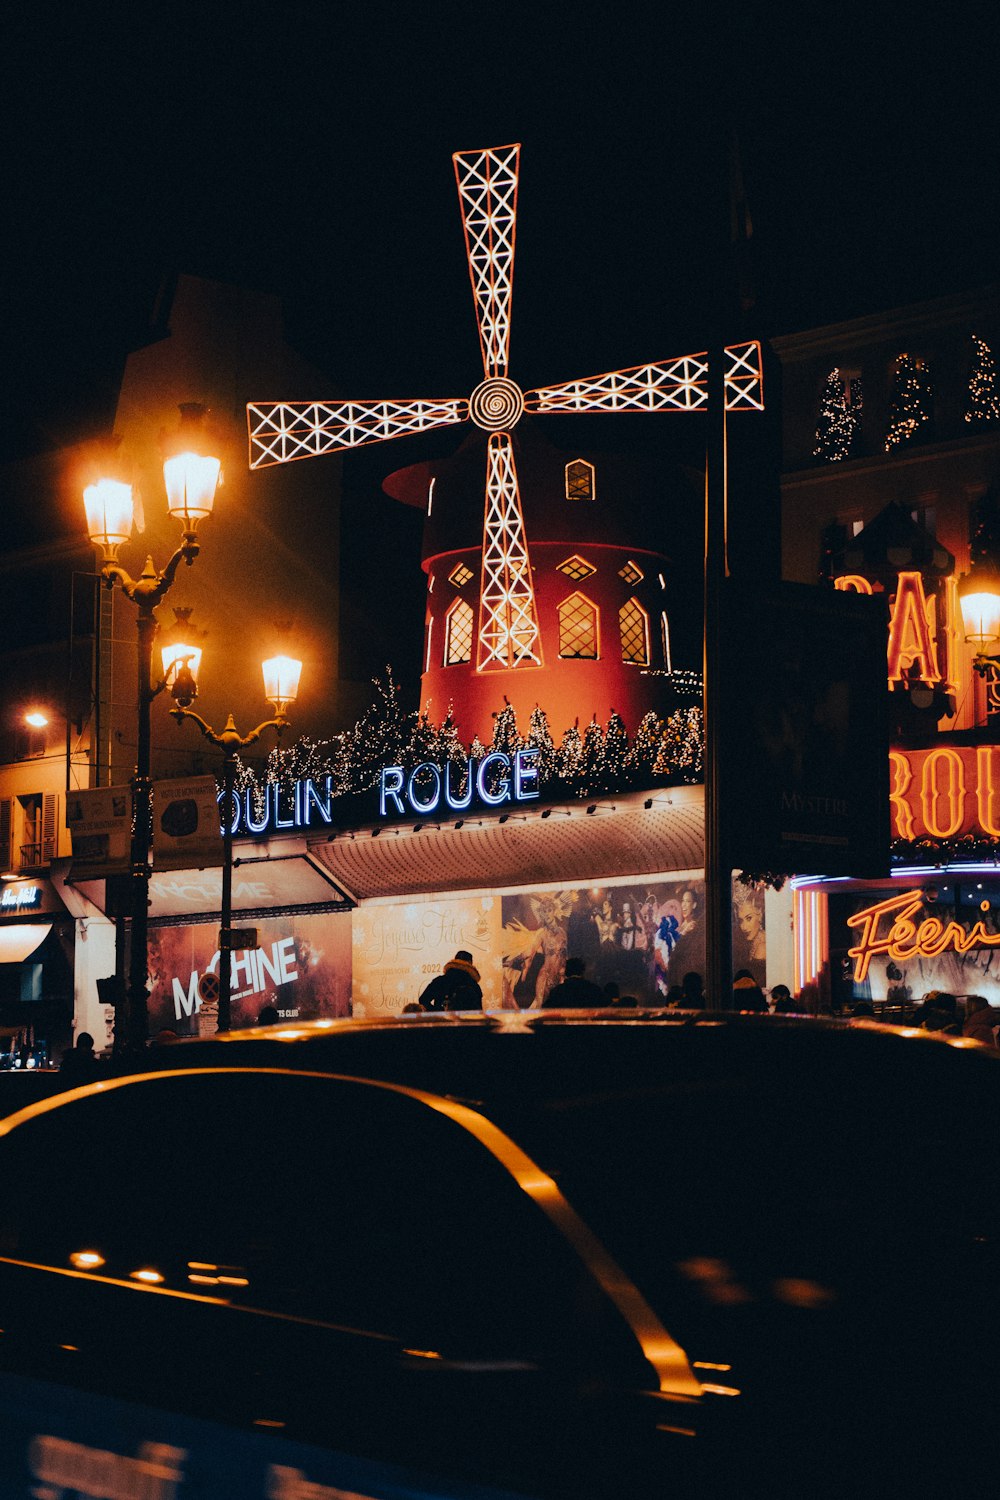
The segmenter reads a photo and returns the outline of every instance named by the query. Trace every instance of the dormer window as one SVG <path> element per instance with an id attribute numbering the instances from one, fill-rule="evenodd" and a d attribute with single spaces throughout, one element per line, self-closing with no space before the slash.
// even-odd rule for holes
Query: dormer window
<path id="1" fill-rule="evenodd" d="M 567 463 L 565 470 L 565 492 L 567 500 L 580 500 L 593 501 L 596 492 L 594 466 L 585 460 L 578 459 Z"/>
<path id="2" fill-rule="evenodd" d="M 644 578 L 644 573 L 631 559 L 619 571 L 619 576 L 631 586 L 633 586 Z"/>
<path id="3" fill-rule="evenodd" d="M 573 555 L 557 565 L 559 571 L 574 581 L 578 581 L 594 574 L 597 570 L 594 566 L 578 555 Z"/>
<path id="4" fill-rule="evenodd" d="M 449 581 L 458 589 L 463 588 L 474 576 L 472 571 L 463 563 L 458 563 L 449 575 Z"/>

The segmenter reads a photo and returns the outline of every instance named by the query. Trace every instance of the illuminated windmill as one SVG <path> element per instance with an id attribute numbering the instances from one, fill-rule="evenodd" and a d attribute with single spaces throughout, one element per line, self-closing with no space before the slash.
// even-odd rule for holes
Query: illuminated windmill
<path id="1" fill-rule="evenodd" d="M 510 432 L 524 413 L 566 413 L 698 411 L 708 402 L 708 355 L 699 353 L 524 392 L 507 376 L 520 146 L 455 153 L 454 162 L 486 378 L 465 398 L 441 399 L 280 402 L 248 404 L 251 469 L 361 446 L 470 420 L 489 434 L 476 669 L 480 672 L 542 665 L 539 623 Z M 754 341 L 725 348 L 725 410 L 763 410 L 760 349 Z"/>

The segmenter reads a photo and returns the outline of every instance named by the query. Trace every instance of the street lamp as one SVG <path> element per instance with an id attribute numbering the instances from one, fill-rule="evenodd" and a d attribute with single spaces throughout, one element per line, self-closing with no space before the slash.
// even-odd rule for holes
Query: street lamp
<path id="1" fill-rule="evenodd" d="M 977 648 L 972 667 L 978 675 L 992 682 L 1000 680 L 1000 658 L 989 655 L 986 648 L 1000 641 L 1000 573 L 986 563 L 976 562 L 962 579 L 958 590 L 965 640 Z"/>
<path id="2" fill-rule="evenodd" d="M 85 488 L 83 497 L 90 539 L 102 550 L 101 576 L 109 590 L 117 584 L 137 609 L 138 648 L 137 657 L 137 758 L 132 784 L 133 795 L 130 882 L 131 927 L 128 982 L 124 1026 L 116 1016 L 115 1052 L 140 1049 L 148 1036 L 148 921 L 151 833 L 151 786 L 150 771 L 151 703 L 166 684 L 152 681 L 152 649 L 157 627 L 155 610 L 170 589 L 182 559 L 189 567 L 199 552 L 198 523 L 211 513 L 220 476 L 220 460 L 207 452 L 203 424 L 205 408 L 189 402 L 181 406 L 181 423 L 165 454 L 164 469 L 168 513 L 182 523 L 182 542 L 163 570 L 157 570 L 150 556 L 139 578 L 134 580 L 118 563 L 118 550 L 131 536 L 134 504 L 131 483 L 104 474 Z"/>
<path id="3" fill-rule="evenodd" d="M 263 661 L 264 694 L 274 709 L 274 717 L 261 723 L 246 735 L 240 735 L 230 712 L 223 732 L 217 732 L 189 706 L 197 694 L 195 671 L 188 659 L 175 665 L 170 691 L 177 705 L 171 712 L 176 721 L 193 720 L 205 738 L 223 750 L 223 785 L 222 804 L 223 852 L 220 937 L 219 944 L 219 994 L 218 1031 L 228 1031 L 231 1025 L 232 935 L 232 889 L 235 765 L 237 753 L 255 742 L 267 728 L 276 728 L 278 739 L 288 723 L 284 710 L 297 698 L 302 662 L 286 656 L 278 656 Z"/>

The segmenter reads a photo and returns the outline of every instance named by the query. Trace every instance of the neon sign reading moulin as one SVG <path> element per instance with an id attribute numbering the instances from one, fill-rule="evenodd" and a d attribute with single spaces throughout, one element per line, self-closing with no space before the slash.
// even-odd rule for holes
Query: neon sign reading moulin
<path id="1" fill-rule="evenodd" d="M 894 962 L 905 963 L 915 958 L 934 957 L 950 949 L 962 955 L 974 947 L 1000 947 L 1000 933 L 987 932 L 982 920 L 977 920 L 968 930 L 956 921 L 927 917 L 918 923 L 912 920 L 924 905 L 923 891 L 902 893 L 865 909 L 847 918 L 847 926 L 862 928 L 859 944 L 848 950 L 848 955 L 855 960 L 854 979 L 860 983 L 867 977 L 872 958 L 882 954 Z M 990 902 L 983 901 L 979 908 L 984 914 L 990 910 Z"/>
<path id="2" fill-rule="evenodd" d="M 470 808 L 474 797 L 489 807 L 539 798 L 539 749 L 527 746 L 510 755 L 503 752 L 490 752 L 477 763 L 472 759 L 442 768 L 433 762 L 424 762 L 409 773 L 401 766 L 389 766 L 382 769 L 379 798 L 379 816 L 431 815 L 443 801 L 451 811 L 460 812 Z M 257 803 L 253 792 L 233 793 L 230 815 L 233 834 L 263 835 L 333 824 L 332 778 L 328 776 L 318 784 L 312 777 L 297 781 L 288 789 L 273 782 L 264 787 L 262 805 Z"/>

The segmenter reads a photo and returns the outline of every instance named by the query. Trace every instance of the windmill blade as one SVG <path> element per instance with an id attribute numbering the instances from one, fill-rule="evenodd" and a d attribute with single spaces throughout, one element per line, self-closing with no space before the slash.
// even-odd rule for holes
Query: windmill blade
<path id="1" fill-rule="evenodd" d="M 507 432 L 492 433 L 488 440 L 486 498 L 484 522 L 482 588 L 480 600 L 478 670 L 541 665 L 540 635 L 516 470 L 510 436 Z"/>
<path id="2" fill-rule="evenodd" d="M 520 145 L 516 145 L 453 154 L 470 274 L 476 309 L 485 375 L 490 378 L 507 374 L 516 220 L 516 207 Z"/>
<path id="3" fill-rule="evenodd" d="M 453 400 L 381 400 L 254 403 L 247 406 L 251 470 L 362 446 L 462 422 L 468 419 L 469 405 L 465 398 Z"/>
<path id="4" fill-rule="evenodd" d="M 667 410 L 691 411 L 706 406 L 707 399 L 708 364 L 706 353 L 679 357 L 669 362 L 648 364 L 525 392 L 524 403 L 527 412 L 657 412 Z"/>
<path id="5" fill-rule="evenodd" d="M 725 374 L 726 411 L 743 410 L 764 411 L 762 359 L 760 343 L 756 339 L 734 346 L 726 346 L 724 352 L 727 362 Z"/>
<path id="6" fill-rule="evenodd" d="M 656 412 L 669 410 L 690 411 L 706 408 L 708 400 L 708 354 L 702 351 L 666 362 L 649 364 L 525 392 L 524 407 L 527 412 Z M 726 410 L 763 410 L 761 351 L 757 340 L 724 348 Z"/>

